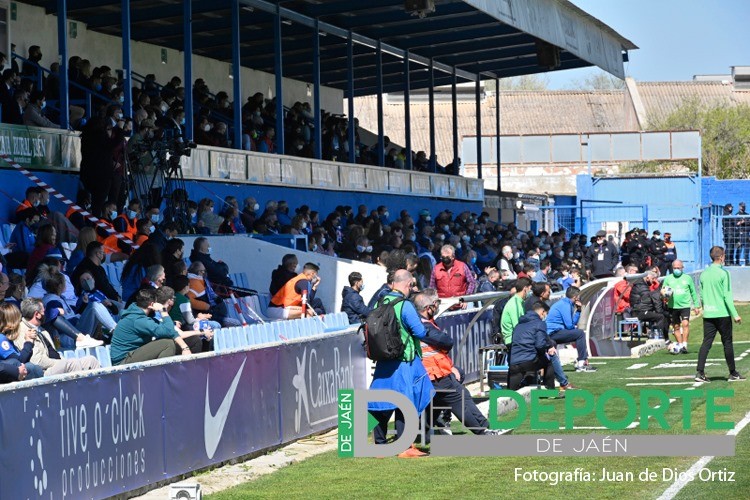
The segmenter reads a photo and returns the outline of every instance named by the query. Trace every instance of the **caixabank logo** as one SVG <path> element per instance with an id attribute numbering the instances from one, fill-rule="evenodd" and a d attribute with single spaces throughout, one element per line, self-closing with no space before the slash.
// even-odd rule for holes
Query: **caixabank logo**
<path id="1" fill-rule="evenodd" d="M 548 390 L 532 390 L 527 398 L 513 390 L 490 390 L 488 421 L 492 430 L 512 430 L 527 424 L 531 431 L 541 431 L 546 434 L 435 435 L 431 437 L 431 455 L 436 456 L 673 456 L 735 456 L 735 436 L 710 433 L 734 429 L 735 423 L 727 420 L 734 392 L 728 389 L 663 391 L 651 389 L 641 391 L 637 396 L 620 389 L 611 389 L 598 396 L 582 389 L 566 395 L 562 411 L 544 402 L 558 393 Z M 395 456 L 409 448 L 418 432 L 421 419 L 411 400 L 399 392 L 388 390 L 339 390 L 338 395 L 338 453 L 340 457 L 376 457 Z M 404 431 L 397 439 L 385 444 L 374 444 L 368 439 L 378 421 L 367 411 L 370 402 L 389 403 L 399 409 L 404 417 Z M 603 433 L 582 435 L 563 431 L 581 429 L 577 423 L 594 418 L 598 424 L 587 428 L 601 429 Z M 670 401 L 679 402 L 677 421 L 666 419 Z M 505 407 L 515 408 L 502 419 L 498 416 L 501 399 Z M 689 432 L 681 435 L 653 432 L 678 429 Z M 607 431 L 630 431 L 621 435 L 611 435 Z M 639 435 L 638 430 L 648 431 Z"/>

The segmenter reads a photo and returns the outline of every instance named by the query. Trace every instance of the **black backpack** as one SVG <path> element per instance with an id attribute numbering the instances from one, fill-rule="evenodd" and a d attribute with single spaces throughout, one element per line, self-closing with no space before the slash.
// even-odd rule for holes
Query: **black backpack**
<path id="1" fill-rule="evenodd" d="M 400 298 L 385 302 L 385 297 L 377 302 L 377 307 L 369 313 L 362 327 L 364 334 L 365 347 L 368 358 L 374 361 L 396 360 L 402 358 L 406 347 L 403 342 L 399 323 L 395 307 L 406 299 Z"/>
<path id="2" fill-rule="evenodd" d="M 492 322 L 492 339 L 494 344 L 504 344 L 503 337 L 501 331 L 501 324 L 500 326 L 503 311 L 512 296 L 510 296 L 497 300 L 494 304 Z"/>

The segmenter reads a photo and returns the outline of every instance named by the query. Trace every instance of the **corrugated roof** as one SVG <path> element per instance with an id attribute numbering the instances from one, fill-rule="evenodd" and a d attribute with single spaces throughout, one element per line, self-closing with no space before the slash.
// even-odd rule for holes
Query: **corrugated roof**
<path id="1" fill-rule="evenodd" d="M 711 107 L 725 105 L 750 104 L 750 92 L 742 90 L 735 90 L 733 86 L 728 83 L 705 81 L 689 81 L 687 82 L 636 82 L 637 88 L 644 105 L 649 123 L 659 122 L 677 109 L 684 102 L 695 98 L 703 105 Z"/>
<path id="2" fill-rule="evenodd" d="M 622 90 L 585 92 L 581 91 L 519 91 L 501 92 L 501 135 L 559 134 L 585 132 L 615 132 L 623 130 L 624 119 L 624 95 Z M 453 156 L 452 103 L 443 101 L 435 103 L 436 152 L 439 163 L 449 163 Z M 427 103 L 418 102 L 410 105 L 412 128 L 412 149 L 429 151 L 429 108 Z M 385 134 L 396 144 L 405 144 L 405 130 L 404 107 L 402 102 L 389 103 L 386 99 L 384 106 Z M 376 96 L 356 98 L 355 115 L 359 120 L 360 127 L 377 132 Z M 474 102 L 458 102 L 459 149 L 462 136 L 474 136 L 476 132 L 476 107 Z M 486 136 L 495 136 L 496 111 L 494 95 L 490 95 L 481 103 L 482 123 L 481 135 Z"/>
<path id="3" fill-rule="evenodd" d="M 626 98 L 626 90 L 596 91 L 566 91 L 501 91 L 501 135 L 527 135 L 634 131 L 632 101 Z M 691 81 L 687 82 L 636 82 L 636 87 L 650 121 L 669 115 L 686 100 L 695 99 L 708 106 L 719 105 L 750 104 L 750 91 L 736 90 L 732 86 L 718 82 Z M 450 101 L 435 101 L 436 151 L 440 163 L 449 163 L 453 156 L 452 109 Z M 421 101 L 411 103 L 412 137 L 412 149 L 429 151 L 428 103 Z M 403 145 L 405 141 L 404 110 L 403 101 L 389 102 L 387 98 L 384 103 L 385 132 L 393 143 Z M 373 132 L 377 131 L 376 96 L 355 99 L 355 112 L 361 127 Z M 459 149 L 462 136 L 474 136 L 476 110 L 474 101 L 459 101 L 458 107 Z M 495 95 L 490 95 L 481 103 L 482 123 L 482 136 L 495 136 Z"/>

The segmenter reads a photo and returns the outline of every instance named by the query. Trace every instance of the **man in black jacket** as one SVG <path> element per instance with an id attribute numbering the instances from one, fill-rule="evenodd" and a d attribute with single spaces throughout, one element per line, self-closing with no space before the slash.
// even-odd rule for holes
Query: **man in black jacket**
<path id="1" fill-rule="evenodd" d="M 733 205 L 730 203 L 725 205 L 723 211 L 722 226 L 724 243 L 724 247 L 727 249 L 725 266 L 737 265 L 734 259 L 734 251 L 737 244 L 738 243 L 737 238 L 738 231 L 736 225 L 736 219 L 731 217 L 733 210 Z"/>
<path id="2" fill-rule="evenodd" d="M 229 276 L 229 269 L 227 264 L 222 261 L 217 261 L 212 259 L 210 254 L 211 250 L 208 239 L 204 237 L 199 237 L 194 240 L 193 249 L 190 256 L 190 262 L 199 261 L 204 264 L 207 272 L 207 279 L 213 284 L 219 284 L 227 286 L 233 286 L 233 282 Z"/>
<path id="3" fill-rule="evenodd" d="M 75 284 L 77 293 L 80 293 L 79 285 L 80 281 L 80 276 L 85 272 L 90 272 L 95 281 L 95 288 L 103 293 L 109 299 L 116 302 L 120 302 L 121 298 L 108 279 L 105 271 L 101 264 L 105 259 L 105 254 L 103 246 L 100 242 L 95 241 L 88 244 L 86 251 L 86 256 L 75 269 L 71 277 L 71 281 Z"/>
<path id="4" fill-rule="evenodd" d="M 272 270 L 271 282 L 269 286 L 269 291 L 272 296 L 276 294 L 288 281 L 299 274 L 298 268 L 298 259 L 296 255 L 292 254 L 287 254 L 283 256 L 281 264 L 273 272 Z"/>
<path id="5" fill-rule="evenodd" d="M 661 273 L 662 267 L 663 269 L 664 256 L 666 252 L 666 246 L 664 242 L 661 238 L 661 233 L 659 230 L 655 230 L 649 243 L 649 254 L 651 257 L 651 266 L 658 266 Z"/>
<path id="6" fill-rule="evenodd" d="M 360 272 L 353 272 L 348 276 L 349 286 L 344 287 L 342 291 L 342 306 L 341 311 L 347 313 L 350 324 L 360 324 L 372 309 L 366 306 L 360 293 L 364 288 L 364 281 Z"/>
<path id="7" fill-rule="evenodd" d="M 594 244 L 591 245 L 585 255 L 584 264 L 589 276 L 594 279 L 608 278 L 613 276 L 613 271 L 619 260 L 619 252 L 614 244 L 606 240 L 606 232 L 601 230 L 596 233 Z"/>
<path id="8" fill-rule="evenodd" d="M 657 275 L 652 271 L 648 271 L 645 277 L 635 281 L 630 292 L 630 303 L 633 312 L 641 322 L 647 321 L 651 323 L 653 329 L 658 329 L 660 333 L 667 342 L 669 342 L 669 317 L 665 314 L 663 302 L 659 288 L 653 289 L 657 279 Z"/>
<path id="9" fill-rule="evenodd" d="M 531 376 L 535 377 L 537 370 L 544 369 L 544 384 L 546 388 L 551 390 L 555 388 L 555 376 L 551 361 L 552 356 L 556 354 L 556 344 L 547 334 L 547 327 L 545 321 L 549 308 L 544 302 L 535 302 L 532 310 L 527 312 L 521 318 L 513 331 L 512 338 L 508 379 L 508 388 L 512 390 L 518 390 L 526 379 Z"/>

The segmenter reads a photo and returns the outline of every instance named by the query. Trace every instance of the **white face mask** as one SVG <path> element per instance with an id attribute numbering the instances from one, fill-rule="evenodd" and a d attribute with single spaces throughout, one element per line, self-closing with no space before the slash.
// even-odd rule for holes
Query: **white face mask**
<path id="1" fill-rule="evenodd" d="M 373 247 L 370 245 L 368 246 L 367 246 L 365 250 L 366 250 L 366 253 L 371 253 L 373 251 Z"/>
<path id="2" fill-rule="evenodd" d="M 326 243 L 326 238 L 322 238 L 320 243 L 321 245 L 325 245 Z"/>
<path id="3" fill-rule="evenodd" d="M 209 132 L 211 129 L 211 128 L 210 124 L 206 124 L 203 128 L 203 129 L 205 132 Z"/>
<path id="4" fill-rule="evenodd" d="M 310 251 L 315 252 L 318 250 L 318 246 L 317 244 L 313 244 Z"/>
<path id="5" fill-rule="evenodd" d="M 303 222 L 301 226 L 302 229 L 306 229 L 307 227 L 307 223 L 305 222 Z"/>
<path id="6" fill-rule="evenodd" d="M 212 250 L 210 246 L 207 250 L 207 254 L 210 255 Z"/>
<path id="7" fill-rule="evenodd" d="M 516 260 L 520 258 L 520 254 L 519 252 L 515 252 L 514 255 L 514 259 L 516 259 Z"/>
<path id="8" fill-rule="evenodd" d="M 260 207 L 258 203 L 256 203 L 253 207 L 253 211 L 258 211 Z"/>
<path id="9" fill-rule="evenodd" d="M 300 273 L 302 269 L 302 265 L 301 264 L 297 264 L 295 268 L 295 273 L 299 274 Z"/>
<path id="10" fill-rule="evenodd" d="M 361 245 L 358 245 L 356 248 L 359 253 L 364 253 L 366 249 L 366 247 Z"/>

